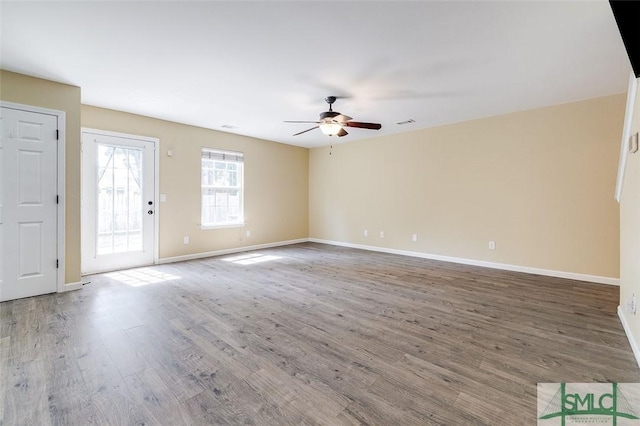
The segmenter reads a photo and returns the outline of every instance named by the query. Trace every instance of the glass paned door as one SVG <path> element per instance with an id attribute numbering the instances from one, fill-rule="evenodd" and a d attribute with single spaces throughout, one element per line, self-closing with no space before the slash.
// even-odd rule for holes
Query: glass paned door
<path id="1" fill-rule="evenodd" d="M 153 263 L 153 247 L 155 223 L 154 176 L 154 146 L 153 142 L 111 136 L 83 133 L 83 273 L 120 269 Z"/>
<path id="2" fill-rule="evenodd" d="M 142 219 L 143 215 L 142 184 L 142 149 L 118 147 L 101 144 L 97 144 L 97 221 L 97 254 L 102 255 L 126 252 L 142 251 Z"/>

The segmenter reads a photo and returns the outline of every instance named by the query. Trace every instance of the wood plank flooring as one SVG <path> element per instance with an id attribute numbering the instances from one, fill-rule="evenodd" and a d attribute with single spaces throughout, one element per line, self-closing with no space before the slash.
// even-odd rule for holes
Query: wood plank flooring
<path id="1" fill-rule="evenodd" d="M 536 382 L 640 382 L 640 373 L 616 314 L 619 288 L 615 287 L 306 243 L 286 247 L 86 277 L 90 282 L 83 290 L 0 303 L 0 424 L 5 425 L 157 425 L 241 424 L 246 425 L 481 425 L 535 425 Z"/>

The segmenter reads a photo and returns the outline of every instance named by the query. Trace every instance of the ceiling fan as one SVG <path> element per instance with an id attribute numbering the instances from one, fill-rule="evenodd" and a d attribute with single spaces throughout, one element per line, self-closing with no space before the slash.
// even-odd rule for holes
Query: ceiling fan
<path id="1" fill-rule="evenodd" d="M 378 130 L 382 127 L 380 123 L 371 123 L 350 121 L 353 119 L 352 118 L 332 110 L 332 104 L 336 101 L 337 97 L 335 96 L 329 96 L 324 99 L 329 105 L 329 110 L 321 113 L 319 121 L 284 121 L 287 123 L 313 123 L 318 125 L 293 135 L 296 136 L 318 128 L 326 135 L 331 136 L 335 135 L 339 137 L 347 136 L 348 132 L 343 128 L 348 127 Z"/>

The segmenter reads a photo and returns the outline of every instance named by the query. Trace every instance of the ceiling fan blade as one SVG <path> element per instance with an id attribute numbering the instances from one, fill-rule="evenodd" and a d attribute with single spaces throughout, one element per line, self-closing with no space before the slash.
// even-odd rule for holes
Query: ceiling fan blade
<path id="1" fill-rule="evenodd" d="M 318 124 L 321 122 L 317 121 L 283 121 L 286 123 L 313 123 Z"/>
<path id="2" fill-rule="evenodd" d="M 292 136 L 296 136 L 310 131 L 316 129 L 320 127 L 318 126 L 316 126 L 311 128 L 295 134 Z"/>
<path id="3" fill-rule="evenodd" d="M 336 115 L 338 116 L 333 117 L 333 120 L 343 123 L 347 121 L 352 120 L 352 117 L 347 116 L 342 114 Z"/>
<path id="4" fill-rule="evenodd" d="M 377 130 L 381 129 L 382 125 L 378 123 L 374 123 L 358 122 L 349 121 L 342 124 L 345 126 L 350 127 L 369 129 L 376 130 Z"/>
<path id="5" fill-rule="evenodd" d="M 335 134 L 339 137 L 342 137 L 348 135 L 348 132 L 342 128 L 341 128 L 339 132 Z"/>

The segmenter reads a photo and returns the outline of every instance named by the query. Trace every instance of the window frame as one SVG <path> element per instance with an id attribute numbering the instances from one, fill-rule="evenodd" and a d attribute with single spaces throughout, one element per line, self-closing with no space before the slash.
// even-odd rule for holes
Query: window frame
<path id="1" fill-rule="evenodd" d="M 245 225 L 244 216 L 244 194 L 245 190 L 244 173 L 244 153 L 216 149 L 203 147 L 201 150 L 200 170 L 201 174 L 201 194 L 200 198 L 201 204 L 201 209 L 200 228 L 204 230 L 209 229 L 217 229 L 243 227 Z M 240 212 L 238 220 L 222 222 L 205 223 L 205 204 L 204 200 L 205 194 L 205 189 L 211 190 L 238 191 L 240 192 L 239 208 Z M 238 168 L 237 173 L 237 185 L 233 186 L 205 185 L 203 181 L 203 173 L 205 169 L 205 160 L 213 162 L 213 167 L 206 170 L 216 170 L 215 163 L 236 164 Z"/>

